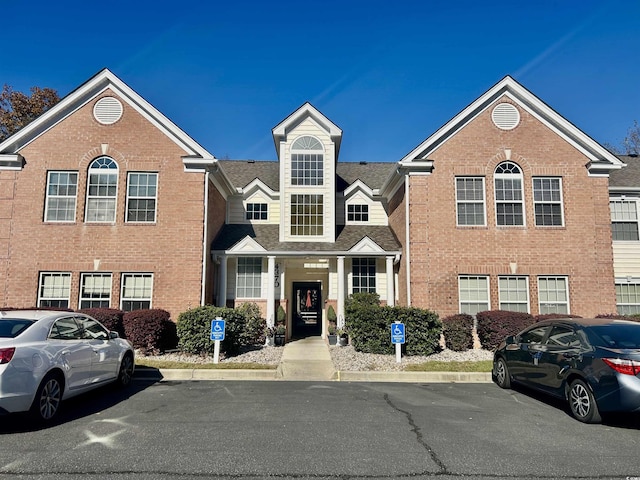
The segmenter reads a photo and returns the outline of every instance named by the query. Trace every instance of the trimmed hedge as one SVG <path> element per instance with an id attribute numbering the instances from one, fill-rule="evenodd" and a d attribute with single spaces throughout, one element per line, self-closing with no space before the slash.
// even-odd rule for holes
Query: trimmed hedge
<path id="1" fill-rule="evenodd" d="M 108 330 L 117 332 L 121 338 L 126 338 L 123 320 L 125 312 L 119 309 L 107 308 L 87 308 L 78 310 L 78 312 L 86 314 L 94 318 L 107 328 Z"/>
<path id="2" fill-rule="evenodd" d="M 468 350 L 473 348 L 473 327 L 474 321 L 473 317 L 467 314 L 456 314 L 442 319 L 443 328 L 443 332 L 445 340 L 445 344 L 448 349 L 459 352 Z"/>
<path id="3" fill-rule="evenodd" d="M 623 315 L 615 313 L 612 314 L 599 314 L 595 317 L 598 318 L 604 318 L 617 319 L 638 322 L 640 322 L 640 314 L 628 315 Z"/>
<path id="4" fill-rule="evenodd" d="M 391 344 L 390 332 L 392 324 L 397 320 L 405 324 L 405 330 L 406 342 L 403 346 L 403 350 L 406 355 L 430 355 L 441 350 L 439 342 L 442 326 L 436 313 L 427 310 L 409 307 L 380 307 L 378 294 L 364 293 L 359 293 L 350 296 L 345 305 L 345 324 L 350 340 L 356 351 L 368 353 L 393 354 L 395 350 L 395 346 Z"/>
<path id="5" fill-rule="evenodd" d="M 496 310 L 492 311 L 485 311 L 476 313 L 477 325 L 477 333 L 483 349 L 494 350 L 507 336 L 516 334 L 528 326 L 534 323 L 534 317 L 528 313 L 507 311 Z"/>
<path id="6" fill-rule="evenodd" d="M 539 322 L 546 320 L 558 319 L 569 318 L 582 318 L 581 316 L 568 314 L 552 313 L 548 314 L 541 314 L 534 317 L 536 323 Z"/>
<path id="7" fill-rule="evenodd" d="M 221 352 L 228 356 L 238 355 L 242 346 L 246 345 L 257 344 L 264 340 L 263 333 L 267 322 L 259 316 L 259 308 L 253 304 L 243 304 L 248 306 L 242 306 L 237 309 L 224 307 L 204 306 L 194 308 L 180 314 L 177 323 L 178 346 L 183 352 L 195 354 L 214 354 L 215 341 L 210 340 L 211 321 L 218 317 L 222 318 L 226 321 L 225 328 L 225 338 L 221 343 Z"/>
<path id="8" fill-rule="evenodd" d="M 175 348 L 177 344 L 176 326 L 174 322 L 170 320 L 170 313 L 161 309 L 143 309 L 139 310 L 129 311 L 124 313 L 123 322 L 126 338 L 132 343 L 134 347 L 140 350 L 144 353 L 156 353 Z"/>

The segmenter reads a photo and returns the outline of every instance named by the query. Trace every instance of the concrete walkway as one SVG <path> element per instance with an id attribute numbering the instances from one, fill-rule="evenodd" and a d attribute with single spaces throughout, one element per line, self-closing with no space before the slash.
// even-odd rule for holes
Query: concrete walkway
<path id="1" fill-rule="evenodd" d="M 327 343 L 320 337 L 309 337 L 304 339 L 294 340 L 285 344 L 281 362 L 277 369 L 276 378 L 284 380 L 326 381 L 334 379 L 336 374 Z"/>

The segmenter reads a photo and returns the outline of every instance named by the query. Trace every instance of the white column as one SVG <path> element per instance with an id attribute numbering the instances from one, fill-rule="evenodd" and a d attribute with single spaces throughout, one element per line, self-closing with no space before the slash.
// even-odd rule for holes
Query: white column
<path id="1" fill-rule="evenodd" d="M 220 259 L 219 271 L 218 306 L 221 307 L 226 307 L 227 285 L 227 264 L 228 258 L 226 255 L 222 255 Z"/>
<path id="2" fill-rule="evenodd" d="M 345 293 L 346 289 L 345 280 L 344 264 L 345 256 L 337 256 L 337 306 L 338 328 L 342 328 L 344 326 L 345 304 Z"/>
<path id="3" fill-rule="evenodd" d="M 275 321 L 274 316 L 275 318 L 275 256 L 268 256 L 268 271 L 267 304 L 266 310 L 267 320 L 267 326 L 274 326 Z"/>
<path id="4" fill-rule="evenodd" d="M 395 284 L 394 271 L 394 263 L 393 265 L 394 257 L 392 256 L 386 256 L 386 265 L 387 287 L 387 306 L 395 306 L 395 293 L 394 288 Z"/>

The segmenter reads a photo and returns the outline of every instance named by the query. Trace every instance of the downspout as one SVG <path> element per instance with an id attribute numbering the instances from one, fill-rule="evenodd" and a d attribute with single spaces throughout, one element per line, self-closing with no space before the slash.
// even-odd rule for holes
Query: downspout
<path id="1" fill-rule="evenodd" d="M 205 173 L 204 192 L 204 210 L 203 233 L 203 241 L 202 264 L 201 299 L 201 306 L 205 306 L 206 278 L 206 271 L 207 259 L 210 254 L 209 249 L 207 236 L 208 232 L 208 195 L 209 173 L 208 169 Z"/>
<path id="2" fill-rule="evenodd" d="M 411 307 L 411 265 L 410 242 L 410 206 L 409 195 L 410 191 L 409 186 L 410 177 L 407 172 L 405 175 L 405 219 L 406 223 L 405 228 L 406 261 L 407 283 L 406 282 L 407 301 L 407 306 Z"/>

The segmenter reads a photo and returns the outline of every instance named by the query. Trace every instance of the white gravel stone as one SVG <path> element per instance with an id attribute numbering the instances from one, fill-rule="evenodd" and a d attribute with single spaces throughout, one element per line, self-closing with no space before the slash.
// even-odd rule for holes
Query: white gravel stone
<path id="1" fill-rule="evenodd" d="M 469 361 L 492 360 L 492 352 L 480 349 L 468 350 L 464 352 L 457 352 L 446 349 L 436 354 L 428 356 L 403 356 L 400 363 L 396 362 L 395 355 L 389 355 L 373 354 L 356 352 L 352 346 L 341 347 L 337 346 L 330 346 L 329 350 L 336 370 L 343 371 L 402 371 L 406 365 L 435 361 Z M 236 356 L 220 359 L 220 363 L 257 363 L 269 365 L 276 365 L 280 363 L 284 347 L 263 346 L 244 352 Z M 154 356 L 144 356 L 145 358 L 203 364 L 204 363 L 213 363 L 213 358 L 209 356 L 193 355 L 175 352 Z"/>

